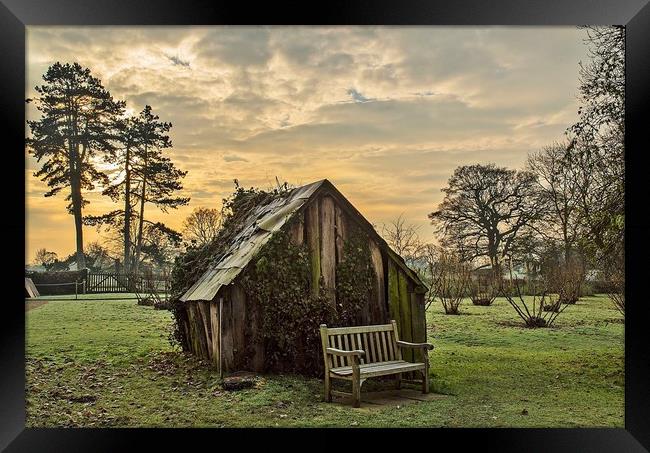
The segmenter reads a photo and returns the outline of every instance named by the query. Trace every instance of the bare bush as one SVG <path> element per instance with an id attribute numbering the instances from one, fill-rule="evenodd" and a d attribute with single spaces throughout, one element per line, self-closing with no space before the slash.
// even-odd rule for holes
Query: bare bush
<path id="1" fill-rule="evenodd" d="M 470 296 L 473 304 L 479 306 L 490 306 L 494 301 L 498 295 L 499 287 L 496 276 L 495 276 L 493 271 L 489 276 L 479 275 L 471 281 Z"/>
<path id="2" fill-rule="evenodd" d="M 150 305 L 157 309 L 165 309 L 169 308 L 169 295 L 171 291 L 170 285 L 171 281 L 168 269 L 162 269 L 160 273 L 155 273 L 150 269 L 144 269 L 140 274 L 138 279 L 139 283 L 136 288 L 136 296 L 138 299 L 138 305 Z"/>
<path id="3" fill-rule="evenodd" d="M 529 296 L 524 296 L 522 289 L 522 279 L 513 278 L 511 269 L 509 279 L 501 284 L 501 292 L 515 310 L 517 314 L 524 322 L 526 326 L 532 328 L 547 327 L 551 327 L 559 315 L 569 305 L 560 303 L 558 296 L 550 291 L 553 285 L 548 277 L 536 275 L 527 276 L 523 279 L 523 283 L 527 289 Z"/>
<path id="4" fill-rule="evenodd" d="M 563 264 L 554 266 L 549 270 L 549 277 L 552 288 L 551 289 L 557 293 L 559 297 L 559 302 L 565 304 L 575 304 L 579 299 L 581 295 L 581 289 L 584 279 L 584 272 L 583 267 L 574 259 Z"/>
<path id="5" fill-rule="evenodd" d="M 426 245 L 420 239 L 418 233 L 419 227 L 411 223 L 407 223 L 402 214 L 388 223 L 382 226 L 382 235 L 392 249 L 405 259 L 407 263 L 411 264 L 418 260 L 425 251 Z"/>
<path id="6" fill-rule="evenodd" d="M 432 285 L 430 290 L 431 300 L 439 299 L 446 314 L 450 314 L 454 315 L 459 314 L 459 307 L 463 299 L 469 291 L 471 282 L 471 278 L 470 269 L 467 263 L 462 262 L 456 254 L 442 249 L 430 246 L 428 250 L 428 266 L 430 266 L 431 281 Z"/>
<path id="7" fill-rule="evenodd" d="M 625 274 L 623 266 L 619 266 L 618 268 L 610 272 L 607 279 L 607 287 L 608 289 L 607 294 L 619 312 L 624 316 L 625 314 Z"/>

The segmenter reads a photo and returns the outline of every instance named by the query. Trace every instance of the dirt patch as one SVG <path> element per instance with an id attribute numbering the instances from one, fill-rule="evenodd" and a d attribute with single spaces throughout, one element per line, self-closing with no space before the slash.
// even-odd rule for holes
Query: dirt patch
<path id="1" fill-rule="evenodd" d="M 399 390 L 389 390 L 366 392 L 361 392 L 361 409 L 372 410 L 381 409 L 387 407 L 399 407 L 410 404 L 416 404 L 422 402 L 435 400 L 448 397 L 446 395 L 434 393 L 422 394 L 420 390 L 406 389 Z M 344 397 L 334 396 L 332 399 L 332 403 L 344 406 L 350 406 L 351 402 L 349 398 Z"/>
<path id="2" fill-rule="evenodd" d="M 25 307 L 25 311 L 28 311 L 36 308 L 48 303 L 48 301 L 44 300 L 26 300 Z"/>

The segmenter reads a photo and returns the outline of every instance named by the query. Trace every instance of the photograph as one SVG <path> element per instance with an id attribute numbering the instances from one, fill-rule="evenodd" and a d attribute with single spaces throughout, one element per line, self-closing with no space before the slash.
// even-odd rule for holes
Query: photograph
<path id="1" fill-rule="evenodd" d="M 622 25 L 331 25 L 37 25 L 25 25 L 25 227 L 25 427 L 30 428 L 409 428 L 625 428 L 626 27 Z"/>

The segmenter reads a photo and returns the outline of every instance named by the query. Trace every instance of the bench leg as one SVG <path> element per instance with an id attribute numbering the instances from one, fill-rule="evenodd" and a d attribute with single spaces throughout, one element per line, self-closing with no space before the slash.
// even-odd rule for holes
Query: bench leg
<path id="1" fill-rule="evenodd" d="M 353 407 L 358 408 L 360 407 L 361 393 L 361 388 L 363 384 L 365 381 L 365 379 L 353 379 L 352 382 L 352 391 Z"/>
<path id="2" fill-rule="evenodd" d="M 428 352 L 425 350 L 423 350 L 424 362 L 425 366 L 423 370 L 422 369 L 423 379 L 422 383 L 423 387 L 422 390 L 423 394 L 428 394 L 429 392 L 429 371 L 430 369 Z"/>
<path id="3" fill-rule="evenodd" d="M 402 375 L 401 373 L 397 373 L 396 376 L 396 389 L 400 390 L 402 386 Z"/>
<path id="4" fill-rule="evenodd" d="M 353 407 L 358 408 L 360 407 L 361 390 L 361 386 L 362 382 L 358 377 L 352 380 L 352 391 Z"/>
<path id="5" fill-rule="evenodd" d="M 328 371 L 326 369 L 326 373 L 324 383 L 324 399 L 327 403 L 332 401 L 331 388 L 331 382 Z"/>

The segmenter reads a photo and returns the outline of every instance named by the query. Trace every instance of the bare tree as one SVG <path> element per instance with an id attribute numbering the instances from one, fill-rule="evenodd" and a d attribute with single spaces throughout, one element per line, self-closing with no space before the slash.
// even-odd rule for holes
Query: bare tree
<path id="1" fill-rule="evenodd" d="M 183 233 L 184 238 L 194 243 L 200 247 L 209 243 L 216 237 L 222 226 L 222 219 L 220 211 L 216 209 L 198 207 L 185 219 Z"/>
<path id="2" fill-rule="evenodd" d="M 437 233 L 442 235 L 442 244 L 457 248 L 461 246 L 464 251 L 464 260 L 469 261 L 486 256 L 490 261 L 490 267 L 500 274 L 502 262 L 512 251 L 520 234 L 538 220 L 544 208 L 535 189 L 536 177 L 533 173 L 525 171 L 516 171 L 490 164 L 458 167 L 443 190 L 446 194 L 437 211 L 429 214 L 432 224 L 437 227 Z"/>
<path id="3" fill-rule="evenodd" d="M 580 235 L 581 220 L 579 179 L 575 177 L 569 163 L 566 159 L 567 144 L 553 144 L 529 156 L 527 166 L 530 171 L 537 175 L 536 186 L 539 191 L 539 198 L 548 209 L 542 211 L 543 225 L 541 232 L 546 238 L 560 241 L 563 249 L 564 262 L 569 263 L 576 248 Z"/>
<path id="4" fill-rule="evenodd" d="M 91 259 L 92 263 L 87 263 L 90 269 L 100 267 L 101 269 L 101 265 L 110 262 L 114 262 L 114 259 L 111 255 L 107 247 L 106 247 L 97 241 L 89 243 L 86 247 L 86 256 Z"/>
<path id="5" fill-rule="evenodd" d="M 425 246 L 419 238 L 418 231 L 420 227 L 410 223 L 408 224 L 401 213 L 397 218 L 382 226 L 382 235 L 387 242 L 391 247 L 396 252 L 408 262 L 412 263 L 416 261 L 424 251 Z"/>
<path id="6" fill-rule="evenodd" d="M 46 268 L 53 264 L 58 258 L 57 254 L 55 252 L 49 251 L 44 248 L 41 248 L 36 251 L 34 262 L 39 265 L 41 265 Z"/>
<path id="7" fill-rule="evenodd" d="M 431 288 L 429 292 L 429 305 L 437 299 L 439 299 L 446 314 L 459 314 L 459 306 L 468 293 L 470 288 L 470 269 L 467 263 L 462 262 L 456 254 L 434 246 L 427 247 L 427 260 L 431 277 Z"/>

